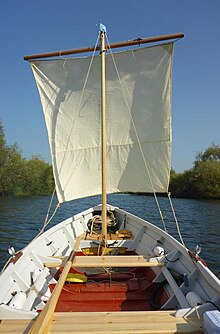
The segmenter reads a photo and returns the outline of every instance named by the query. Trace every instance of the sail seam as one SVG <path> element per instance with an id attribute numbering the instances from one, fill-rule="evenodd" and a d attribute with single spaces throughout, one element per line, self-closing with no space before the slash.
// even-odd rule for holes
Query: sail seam
<path id="1" fill-rule="evenodd" d="M 70 151 L 68 152 L 75 151 L 75 152 L 78 151 L 97 149 L 99 149 L 102 147 L 98 146 L 91 146 L 89 147 L 85 147 L 73 149 L 75 148 L 71 148 L 63 150 L 60 150 L 56 149 L 56 152 L 63 152 Z M 117 144 L 115 144 L 107 145 L 108 148 L 121 147 L 126 146 L 139 145 L 139 143 L 137 142 L 132 142 L 134 143 Z M 168 142 L 169 144 L 170 140 L 168 138 L 167 140 L 157 141 L 143 141 L 140 143 L 145 144 L 166 143 Z"/>

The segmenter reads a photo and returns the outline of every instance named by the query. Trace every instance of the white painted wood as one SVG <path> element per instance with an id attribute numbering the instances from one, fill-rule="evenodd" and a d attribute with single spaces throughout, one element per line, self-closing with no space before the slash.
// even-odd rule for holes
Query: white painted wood
<path id="1" fill-rule="evenodd" d="M 166 286 L 167 291 L 170 296 L 169 302 L 165 304 L 167 307 L 175 304 L 179 309 L 188 307 L 185 300 L 185 295 L 190 289 L 200 295 L 203 300 L 214 300 L 219 293 L 220 289 L 220 284 L 218 279 L 205 267 L 199 261 L 196 263 L 189 257 L 188 252 L 181 244 L 165 232 L 146 221 L 117 208 L 110 207 L 115 213 L 122 226 L 126 215 L 126 228 L 131 227 L 133 235 L 133 240 L 125 240 L 107 241 L 110 246 L 112 242 L 116 242 L 115 246 L 120 246 L 127 247 L 131 250 L 135 248 L 139 253 L 149 255 L 151 251 L 151 261 L 158 260 L 153 257 L 152 249 L 159 239 L 161 245 L 166 251 L 168 260 L 175 260 L 178 256 L 179 260 L 174 262 L 168 262 L 168 267 L 180 273 L 187 273 L 190 287 L 187 287 L 183 284 L 179 287 L 165 266 L 162 269 L 158 267 L 152 268 L 157 276 L 155 281 L 161 281 L 165 276 L 169 282 Z M 0 302 L 3 306 L 7 304 L 11 298 L 14 291 L 20 291 L 24 290 L 27 294 L 26 313 L 25 317 L 36 300 L 39 307 L 43 307 L 43 303 L 34 291 L 29 290 L 33 283 L 31 281 L 31 273 L 36 269 L 43 268 L 43 264 L 50 259 L 55 265 L 59 266 L 62 260 L 51 255 L 64 256 L 65 259 L 70 252 L 71 247 L 75 244 L 75 238 L 87 229 L 87 221 L 91 217 L 94 210 L 101 210 L 101 206 L 98 207 L 89 209 L 65 220 L 59 224 L 46 231 L 22 250 L 23 254 L 19 260 L 14 264 L 10 264 L 0 276 Z M 94 246 L 94 242 L 90 240 L 82 240 L 81 247 L 90 247 Z M 0 307 L 0 320 L 6 313 L 10 318 L 10 308 L 6 307 L 7 311 Z M 50 274 L 48 278 L 44 277 L 39 284 L 42 288 L 47 283 L 46 279 L 51 280 L 52 276 Z M 51 274 L 55 275 L 56 269 L 51 269 Z M 159 258 L 160 260 L 166 262 L 166 258 Z M 33 317 L 32 312 L 29 317 Z M 12 310 L 13 317 L 15 312 Z"/>
<path id="2" fill-rule="evenodd" d="M 20 274 L 19 275 L 15 269 L 11 275 L 12 280 L 15 281 L 18 286 L 19 286 L 20 290 L 24 292 L 25 291 L 29 288 L 29 286 L 25 280 L 24 280 Z"/>
<path id="3" fill-rule="evenodd" d="M 190 306 L 187 301 L 184 294 L 183 294 L 181 290 L 175 281 L 173 277 L 170 273 L 168 269 L 166 267 L 162 267 L 161 269 L 164 276 L 167 280 L 171 288 L 179 303 L 182 308 L 188 308 Z"/>
<path id="4" fill-rule="evenodd" d="M 29 290 L 27 298 L 25 303 L 23 309 L 27 311 L 31 309 L 34 302 L 37 297 L 42 297 L 46 292 L 48 288 L 48 284 L 46 279 L 49 274 L 49 270 L 48 268 L 44 268 L 32 286 L 29 287 Z M 44 291 L 43 289 L 44 286 Z"/>

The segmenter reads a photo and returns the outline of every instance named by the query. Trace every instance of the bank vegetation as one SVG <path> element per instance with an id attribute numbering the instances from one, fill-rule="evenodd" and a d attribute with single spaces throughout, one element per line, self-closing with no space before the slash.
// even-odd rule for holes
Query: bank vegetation
<path id="1" fill-rule="evenodd" d="M 7 145 L 3 126 L 0 121 L 0 196 L 13 195 L 48 195 L 52 193 L 54 188 L 54 181 L 51 164 L 46 163 L 39 155 L 35 155 L 30 159 L 23 158 L 21 151 L 17 145 Z M 181 173 L 176 173 L 172 168 L 171 173 L 169 192 L 170 190 L 172 197 L 193 198 L 216 199 L 220 199 L 220 146 L 213 144 L 203 152 L 198 153 L 196 157 L 192 168 Z"/>

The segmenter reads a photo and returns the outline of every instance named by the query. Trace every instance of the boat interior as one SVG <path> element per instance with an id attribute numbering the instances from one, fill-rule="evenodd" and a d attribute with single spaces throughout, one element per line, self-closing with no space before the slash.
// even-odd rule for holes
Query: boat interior
<path id="1" fill-rule="evenodd" d="M 220 305 L 220 299 L 217 292 L 218 284 L 213 274 L 212 282 L 206 280 L 204 266 L 200 261 L 196 262 L 186 254 L 187 250 L 178 242 L 165 232 L 151 224 L 120 209 L 109 206 L 112 218 L 116 224 L 111 223 L 108 229 L 108 238 L 106 246 L 102 244 L 99 228 L 91 225 L 95 217 L 100 220 L 100 206 L 87 210 L 62 222 L 45 232 L 21 252 L 15 255 L 1 276 L 1 283 L 5 293 L 2 298 L 0 308 L 6 319 L 16 315 L 19 318 L 32 318 L 43 309 L 49 299 L 58 281 L 68 257 L 75 245 L 78 237 L 83 234 L 79 247 L 75 252 L 75 257 L 70 271 L 67 277 L 56 306 L 56 312 L 98 312 L 176 310 L 192 310 L 192 305 L 186 295 L 192 291 L 197 294 L 202 312 L 213 307 L 212 303 Z M 9 278 L 4 282 L 4 274 Z M 198 265 L 201 267 L 199 272 Z M 210 301 L 209 305 L 206 301 Z"/>
<path id="2" fill-rule="evenodd" d="M 164 282 L 153 282 L 155 275 L 151 268 L 138 267 L 130 268 L 129 267 L 119 268 L 91 268 L 87 268 L 79 270 L 72 269 L 68 275 L 57 304 L 56 309 L 57 312 L 76 312 L 119 311 L 142 311 L 157 310 L 161 308 L 164 303 L 168 300 L 168 296 L 163 288 Z M 78 252 L 76 256 L 87 256 L 82 252 Z M 52 291 L 56 284 L 50 284 L 50 290 Z M 125 255 L 134 255 L 134 252 L 126 252 Z M 58 278 L 60 273 L 60 269 L 54 278 Z"/>

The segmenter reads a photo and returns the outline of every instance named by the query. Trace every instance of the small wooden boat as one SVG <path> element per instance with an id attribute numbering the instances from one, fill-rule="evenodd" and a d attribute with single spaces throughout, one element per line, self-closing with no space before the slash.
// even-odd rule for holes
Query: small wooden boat
<path id="1" fill-rule="evenodd" d="M 187 249 L 180 234 L 181 243 L 169 234 L 155 193 L 167 191 L 169 182 L 171 133 L 170 127 L 171 97 L 171 73 L 173 42 L 114 54 L 105 55 L 106 51 L 115 48 L 176 39 L 184 36 L 178 34 L 105 45 L 106 32 L 105 27 L 100 25 L 100 46 L 24 57 L 31 63 L 40 95 L 48 131 L 57 195 L 59 204 L 77 198 L 102 193 L 102 204 L 86 210 L 65 220 L 40 234 L 20 252 L 13 254 L 0 276 L 0 333 L 123 333 L 204 333 L 217 333 L 220 315 L 220 282 L 199 256 L 199 247 L 193 252 Z M 165 230 L 163 230 L 144 220 L 107 203 L 107 193 L 124 191 L 149 192 L 154 194 Z M 87 51 L 93 52 L 92 58 L 66 58 L 62 56 Z M 167 192 L 178 229 L 178 224 L 169 194 Z M 58 56 L 56 60 L 39 60 L 37 59 Z M 102 119 L 98 116 L 101 107 Z M 94 57 L 97 50 L 101 53 Z"/>

